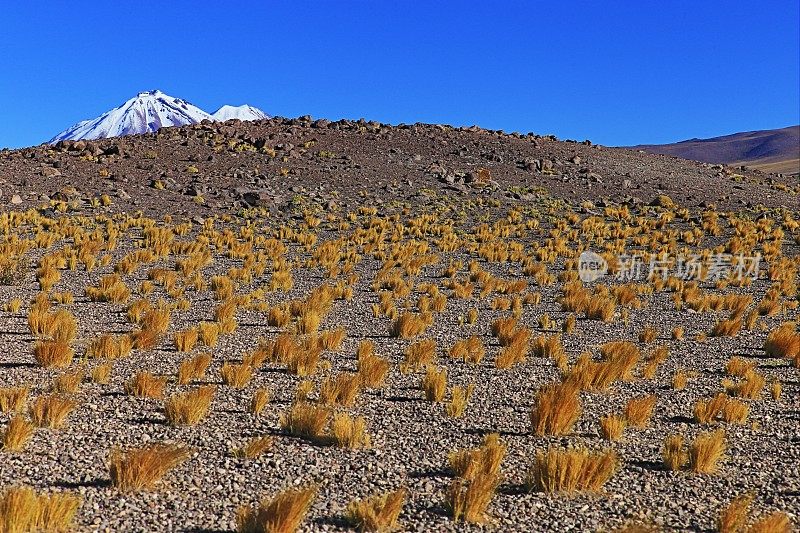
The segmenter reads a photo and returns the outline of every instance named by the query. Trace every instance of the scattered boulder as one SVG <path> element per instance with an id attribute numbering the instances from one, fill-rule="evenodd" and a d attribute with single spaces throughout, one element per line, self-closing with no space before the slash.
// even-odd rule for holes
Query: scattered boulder
<path id="1" fill-rule="evenodd" d="M 260 190 L 252 190 L 245 192 L 242 196 L 242 200 L 251 206 L 256 207 L 263 207 L 271 205 L 275 203 L 275 198 L 266 191 Z"/>
<path id="2" fill-rule="evenodd" d="M 440 177 L 446 175 L 446 169 L 441 165 L 437 162 L 433 162 L 427 167 L 426 172 L 435 176 Z"/>
<path id="3" fill-rule="evenodd" d="M 61 172 L 57 169 L 53 167 L 43 167 L 40 172 L 43 177 L 50 178 L 61 177 Z"/>
<path id="4" fill-rule="evenodd" d="M 647 204 L 650 206 L 666 208 L 670 209 L 675 207 L 674 201 L 667 195 L 661 195 L 657 196 Z"/>

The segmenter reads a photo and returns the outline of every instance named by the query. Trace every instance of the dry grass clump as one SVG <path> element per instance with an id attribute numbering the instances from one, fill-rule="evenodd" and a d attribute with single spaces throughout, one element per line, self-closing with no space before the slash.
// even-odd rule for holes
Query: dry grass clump
<path id="1" fill-rule="evenodd" d="M 34 357 L 37 363 L 44 368 L 66 368 L 71 364 L 75 353 L 67 342 L 54 340 L 48 340 L 46 341 L 39 341 L 35 344 L 33 349 Z"/>
<path id="2" fill-rule="evenodd" d="M 262 387 L 256 390 L 253 395 L 249 404 L 249 412 L 256 415 L 260 415 L 271 400 L 269 389 Z"/>
<path id="3" fill-rule="evenodd" d="M 480 476 L 470 481 L 458 478 L 454 480 L 448 490 L 445 504 L 455 522 L 463 520 L 472 523 L 483 523 L 486 519 L 486 511 L 500 483 L 500 476 Z"/>
<path id="4" fill-rule="evenodd" d="M 20 309 L 22 304 L 22 300 L 18 298 L 11 298 L 5 305 L 4 303 L 3 309 L 9 313 L 16 314 Z"/>
<path id="5" fill-rule="evenodd" d="M 652 416 L 657 399 L 656 395 L 651 394 L 635 398 L 629 400 L 625 407 L 624 412 L 625 419 L 628 424 L 634 427 L 643 428 L 647 426 Z"/>
<path id="6" fill-rule="evenodd" d="M 657 339 L 658 335 L 658 330 L 651 326 L 646 326 L 638 336 L 640 342 L 649 344 L 653 342 Z"/>
<path id="7" fill-rule="evenodd" d="M 566 334 L 570 334 L 575 330 L 576 324 L 576 317 L 573 313 L 567 316 L 562 324 L 562 331 Z"/>
<path id="8" fill-rule="evenodd" d="M 54 341 L 61 342 L 67 344 L 71 343 L 75 339 L 77 332 L 77 322 L 75 317 L 67 310 L 62 309 L 47 315 L 46 324 L 43 334 L 49 337 Z"/>
<path id="9" fill-rule="evenodd" d="M 673 377 L 673 388 L 676 390 L 684 390 L 688 383 L 688 376 L 686 372 L 682 369 L 677 369 Z"/>
<path id="10" fill-rule="evenodd" d="M 162 334 L 153 329 L 140 329 L 132 333 L 131 336 L 133 340 L 133 347 L 140 350 L 152 350 L 160 343 Z"/>
<path id="11" fill-rule="evenodd" d="M 142 371 L 137 373 L 125 383 L 124 388 L 125 393 L 136 397 L 151 398 L 161 398 L 167 381 L 167 377 L 159 377 L 154 375 L 147 371 Z"/>
<path id="12" fill-rule="evenodd" d="M 626 341 L 614 341 L 603 344 L 600 350 L 606 364 L 608 364 L 610 373 L 614 376 L 614 379 L 622 379 L 627 380 L 631 378 L 631 372 L 641 358 L 641 353 L 638 347 L 633 343 Z"/>
<path id="13" fill-rule="evenodd" d="M 235 284 L 233 280 L 226 276 L 212 276 L 210 281 L 211 288 L 214 292 L 214 296 L 215 300 L 222 301 L 230 299 L 232 297 L 235 290 Z"/>
<path id="14" fill-rule="evenodd" d="M 284 490 L 270 499 L 266 499 L 256 506 L 244 506 L 237 509 L 236 524 L 236 533 L 290 533 L 296 531 L 308 512 L 317 493 L 316 487 L 311 486 L 303 488 Z"/>
<path id="15" fill-rule="evenodd" d="M 725 336 L 730 337 L 734 336 L 741 330 L 742 324 L 742 319 L 726 319 L 715 324 L 711 332 L 711 336 L 716 337 L 721 337 Z"/>
<path id="16" fill-rule="evenodd" d="M 267 324 L 273 327 L 284 328 L 290 324 L 292 316 L 288 309 L 282 305 L 271 307 L 267 315 Z"/>
<path id="17" fill-rule="evenodd" d="M 537 435 L 563 435 L 570 432 L 582 411 L 578 388 L 569 383 L 545 385 L 538 391 L 530 417 L 533 432 Z"/>
<path id="18" fill-rule="evenodd" d="M 711 424 L 720 416 L 727 402 L 728 398 L 724 393 L 720 393 L 713 398 L 697 400 L 693 408 L 693 417 L 695 421 L 701 424 Z"/>
<path id="19" fill-rule="evenodd" d="M 29 329 L 31 334 L 38 337 L 43 336 L 48 334 L 51 314 L 49 314 L 50 302 L 48 298 L 43 300 L 37 300 L 31 307 L 28 313 L 27 320 Z"/>
<path id="20" fill-rule="evenodd" d="M 641 300 L 639 300 L 636 287 L 631 285 L 623 285 L 614 287 L 613 294 L 615 299 L 619 305 L 630 308 L 637 309 L 642 306 Z"/>
<path id="21" fill-rule="evenodd" d="M 565 351 L 560 336 L 556 334 L 547 336 L 541 335 L 534 338 L 531 344 L 531 349 L 534 356 L 541 357 L 546 357 L 558 362 L 566 359 Z"/>
<path id="22" fill-rule="evenodd" d="M 180 352 L 190 352 L 196 344 L 199 336 L 197 328 L 190 328 L 185 330 L 174 333 L 174 342 L 176 349 Z"/>
<path id="23" fill-rule="evenodd" d="M 436 402 L 441 402 L 443 399 L 446 391 L 447 379 L 447 373 L 446 369 L 429 366 L 426 371 L 426 375 L 422 379 L 421 387 L 424 392 L 427 401 Z"/>
<path id="24" fill-rule="evenodd" d="M 417 314 L 409 312 L 404 312 L 397 317 L 392 323 L 389 330 L 390 336 L 398 338 L 407 339 L 413 338 L 422 334 L 427 328 L 429 324 L 423 317 Z"/>
<path id="25" fill-rule="evenodd" d="M 487 508 L 501 481 L 500 466 L 506 452 L 506 446 L 500 442 L 498 433 L 485 436 L 483 444 L 480 448 L 456 451 L 450 454 L 449 459 L 450 468 L 456 477 L 449 488 L 447 494 L 446 505 L 455 521 L 463 520 L 473 523 L 480 523 L 485 521 Z"/>
<path id="26" fill-rule="evenodd" d="M 767 355 L 771 357 L 782 358 L 788 358 L 792 360 L 795 367 L 800 369 L 800 333 L 797 332 L 795 324 L 790 322 L 783 324 L 768 335 L 764 345 L 764 349 Z"/>
<path id="27" fill-rule="evenodd" d="M 398 519 L 406 500 L 407 492 L 403 487 L 394 491 L 354 501 L 349 504 L 346 511 L 346 519 L 351 526 L 361 531 L 377 532 L 382 533 L 393 531 L 398 527 Z"/>
<path id="28" fill-rule="evenodd" d="M 618 468 L 619 460 L 616 452 L 611 449 L 593 453 L 585 449 L 560 449 L 551 447 L 544 451 L 537 451 L 534 461 L 527 475 L 526 484 L 530 490 L 535 490 L 550 493 L 556 492 L 597 491 L 611 478 Z"/>
<path id="29" fill-rule="evenodd" d="M 321 407 L 301 401 L 293 404 L 287 413 L 282 416 L 280 423 L 281 427 L 290 434 L 316 441 L 324 440 L 325 430 L 331 418 L 332 413 L 329 408 Z"/>
<path id="30" fill-rule="evenodd" d="M 143 298 L 135 301 L 128 305 L 126 311 L 126 315 L 129 321 L 132 323 L 141 325 L 145 314 L 153 308 L 151 304 L 147 299 Z"/>
<path id="31" fill-rule="evenodd" d="M 501 463 L 508 448 L 500 442 L 499 434 L 493 433 L 485 436 L 481 447 L 473 449 L 461 450 L 453 452 L 449 455 L 449 466 L 455 476 L 471 481 L 477 477 L 489 475 L 499 475 Z"/>
<path id="32" fill-rule="evenodd" d="M 470 384 L 466 387 L 455 386 L 451 391 L 451 400 L 445 406 L 445 411 L 448 417 L 453 418 L 461 418 L 465 411 L 468 402 L 474 390 L 474 384 Z"/>
<path id="33" fill-rule="evenodd" d="M 463 360 L 468 363 L 473 364 L 479 364 L 485 355 L 486 351 L 484 344 L 479 337 L 473 335 L 467 339 L 462 339 L 456 342 L 450 350 L 449 355 L 450 357 Z"/>
<path id="34" fill-rule="evenodd" d="M 720 393 L 713 397 L 705 399 L 698 400 L 693 407 L 693 417 L 696 422 L 707 425 L 712 424 L 718 420 L 721 419 L 727 422 L 739 423 L 743 423 L 746 419 L 749 413 L 749 405 L 729 397 L 725 393 Z"/>
<path id="35" fill-rule="evenodd" d="M 112 450 L 109 460 L 110 464 L 109 468 L 112 484 L 118 489 L 123 492 L 150 489 L 171 470 L 184 462 L 191 455 L 191 451 L 183 445 L 156 443 L 140 448 L 135 448 L 124 452 L 116 448 Z"/>
<path id="36" fill-rule="evenodd" d="M 234 457 L 241 458 L 252 459 L 259 456 L 272 447 L 273 441 L 272 437 L 266 436 L 261 437 L 256 437 L 251 439 L 244 445 L 240 448 L 236 449 L 233 453 Z"/>
<path id="37" fill-rule="evenodd" d="M 726 389 L 729 394 L 748 399 L 755 399 L 759 398 L 766 383 L 765 377 L 753 370 L 747 370 L 739 382 L 735 383 L 726 384 Z"/>
<path id="38" fill-rule="evenodd" d="M 22 451 L 27 443 L 33 435 L 34 429 L 34 425 L 29 421 L 25 419 L 20 415 L 16 415 L 10 419 L 4 431 L 0 432 L 0 450 L 7 452 L 18 452 Z"/>
<path id="39" fill-rule="evenodd" d="M 320 313 L 314 310 L 309 309 L 302 313 L 297 319 L 294 325 L 298 334 L 313 334 L 317 332 L 322 321 L 322 317 Z"/>
<path id="40" fill-rule="evenodd" d="M 196 424 L 206 417 L 210 408 L 215 392 L 215 387 L 212 385 L 205 385 L 187 392 L 174 394 L 168 399 L 164 403 L 165 416 L 169 424 L 173 426 L 188 426 Z"/>
<path id="41" fill-rule="evenodd" d="M 369 435 L 366 432 L 366 421 L 363 416 L 355 418 L 345 413 L 335 415 L 331 423 L 331 431 L 330 438 L 334 445 L 338 447 L 352 449 L 356 448 L 369 447 L 371 442 Z"/>
<path id="42" fill-rule="evenodd" d="M 791 533 L 792 529 L 792 525 L 789 518 L 786 513 L 780 512 L 774 512 L 763 517 L 752 524 L 746 533 Z"/>
<path id="43" fill-rule="evenodd" d="M 321 346 L 326 350 L 331 351 L 335 351 L 339 350 L 346 336 L 346 332 L 344 328 L 340 327 L 338 328 L 321 332 L 318 339 Z"/>
<path id="44" fill-rule="evenodd" d="M 178 385 L 185 385 L 196 380 L 201 380 L 205 378 L 207 370 L 211 362 L 212 358 L 210 353 L 202 353 L 181 362 L 178 372 L 177 379 Z"/>
<path id="45" fill-rule="evenodd" d="M 290 339 L 290 344 L 288 352 L 282 360 L 287 364 L 287 368 L 289 372 L 298 376 L 303 377 L 313 375 L 317 370 L 321 357 L 322 350 L 319 346 L 305 345 L 301 345 Z M 278 341 L 276 339 L 276 346 Z"/>
<path id="46" fill-rule="evenodd" d="M 0 530 L 4 533 L 49 532 L 62 532 L 71 530 L 73 521 L 81 502 L 81 498 L 65 493 L 38 494 L 30 487 L 12 487 L 5 490 L 0 500 Z"/>
<path id="47" fill-rule="evenodd" d="M 220 332 L 220 328 L 218 324 L 214 322 L 200 322 L 197 327 L 199 340 L 205 347 L 214 347 L 217 345 Z"/>
<path id="48" fill-rule="evenodd" d="M 130 290 L 118 274 L 111 274 L 102 277 L 97 287 L 87 287 L 86 293 L 90 300 L 94 302 L 101 302 L 122 303 L 128 300 L 131 294 Z"/>
<path id="49" fill-rule="evenodd" d="M 499 369 L 508 369 L 517 364 L 521 363 L 526 359 L 530 346 L 527 342 L 514 342 L 502 348 L 495 359 L 495 367 Z"/>
<path id="50" fill-rule="evenodd" d="M 755 369 L 755 363 L 752 361 L 748 361 L 740 357 L 732 357 L 726 364 L 725 370 L 728 375 L 743 377 L 747 372 Z"/>
<path id="51" fill-rule="evenodd" d="M 684 447 L 684 439 L 682 435 L 676 434 L 665 437 L 664 445 L 662 453 L 662 457 L 665 467 L 670 470 L 674 471 L 681 470 L 688 460 L 688 455 Z"/>
<path id="52" fill-rule="evenodd" d="M 221 376 L 223 383 L 234 388 L 240 389 L 246 387 L 252 378 L 253 374 L 253 368 L 249 365 L 243 363 L 241 364 L 233 364 L 225 361 L 220 371 Z"/>
<path id="53" fill-rule="evenodd" d="M 589 298 L 584 311 L 586 318 L 594 320 L 600 320 L 604 322 L 612 322 L 616 309 L 616 302 L 610 297 L 598 294 Z"/>
<path id="54" fill-rule="evenodd" d="M 390 366 L 389 361 L 376 355 L 371 352 L 363 351 L 359 348 L 358 355 L 358 372 L 363 386 L 369 388 L 376 388 L 381 386 L 384 382 Z"/>
<path id="55" fill-rule="evenodd" d="M 74 372 L 61 374 L 54 379 L 51 389 L 53 392 L 57 392 L 73 394 L 76 393 L 85 376 L 83 370 L 79 370 Z"/>
<path id="56" fill-rule="evenodd" d="M 782 394 L 782 383 L 776 379 L 771 382 L 770 386 L 770 390 L 771 396 L 774 401 L 780 401 Z"/>
<path id="57" fill-rule="evenodd" d="M 749 414 L 749 405 L 743 402 L 733 399 L 731 399 L 726 402 L 722 412 L 722 418 L 725 422 L 738 424 L 742 424 L 746 421 Z"/>
<path id="58" fill-rule="evenodd" d="M 157 308 L 146 310 L 138 322 L 142 328 L 133 334 L 133 343 L 135 348 L 143 350 L 152 350 L 160 343 L 161 339 L 168 329 L 170 321 L 170 312 L 168 308 Z"/>
<path id="59" fill-rule="evenodd" d="M 722 511 L 717 520 L 717 533 L 741 533 L 745 531 L 748 520 L 749 510 L 754 498 L 752 494 L 746 494 L 733 499 Z"/>
<path id="60" fill-rule="evenodd" d="M 111 359 L 115 359 L 128 356 L 133 346 L 133 338 L 129 335 L 123 335 L 116 337 L 107 333 L 90 341 L 86 352 L 88 357 L 93 357 Z"/>
<path id="61" fill-rule="evenodd" d="M 518 321 L 515 318 L 509 317 L 499 318 L 492 322 L 491 327 L 492 335 L 497 338 L 502 346 L 506 346 L 511 343 L 512 338 L 517 328 Z"/>
<path id="62" fill-rule="evenodd" d="M 27 400 L 29 392 L 29 387 L 25 386 L 18 387 L 0 387 L 0 412 L 7 413 L 21 412 L 24 410 Z"/>
<path id="63" fill-rule="evenodd" d="M 614 441 L 618 441 L 621 437 L 627 424 L 625 417 L 615 414 L 611 414 L 600 418 L 600 434 L 605 440 Z"/>
<path id="64" fill-rule="evenodd" d="M 688 451 L 689 465 L 690 470 L 697 473 L 715 473 L 718 467 L 718 463 L 724 456 L 726 450 L 725 433 L 721 429 L 711 432 L 703 433 L 699 434 L 690 446 Z"/>
<path id="65" fill-rule="evenodd" d="M 580 356 L 573 367 L 568 373 L 565 381 L 574 385 L 582 390 L 599 391 L 608 389 L 616 380 L 631 379 L 632 372 L 642 355 L 635 344 L 625 341 L 607 343 L 601 346 L 601 353 L 604 359 L 598 362 L 594 361 L 588 353 Z"/>
<path id="66" fill-rule="evenodd" d="M 320 386 L 319 399 L 321 404 L 328 405 L 352 406 L 361 388 L 361 376 L 357 373 L 341 373 L 334 377 L 330 377 L 325 379 Z"/>
<path id="67" fill-rule="evenodd" d="M 110 380 L 110 377 L 112 369 L 112 365 L 107 363 L 95 366 L 90 372 L 90 378 L 92 382 L 99 384 L 108 384 Z"/>
<path id="68" fill-rule="evenodd" d="M 66 396 L 57 394 L 53 394 L 46 396 L 38 396 L 32 403 L 30 407 L 30 413 L 31 419 L 36 426 L 56 429 L 61 427 L 69 414 L 75 409 L 78 403 Z"/>
<path id="69" fill-rule="evenodd" d="M 430 339 L 425 339 L 410 345 L 406 350 L 404 360 L 400 365 L 401 372 L 405 374 L 419 370 L 420 368 L 424 368 L 433 363 L 436 356 L 436 344 L 434 340 Z"/>

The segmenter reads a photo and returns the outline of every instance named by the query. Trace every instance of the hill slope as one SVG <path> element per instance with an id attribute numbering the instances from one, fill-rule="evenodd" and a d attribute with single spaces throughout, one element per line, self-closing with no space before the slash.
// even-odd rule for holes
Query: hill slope
<path id="1" fill-rule="evenodd" d="M 670 155 L 686 159 L 739 166 L 746 165 L 768 172 L 790 174 L 797 174 L 800 170 L 800 126 L 792 126 L 780 129 L 745 132 L 706 139 L 691 139 L 671 144 L 655 145 L 638 145 L 631 148 L 658 154 Z"/>
<path id="2" fill-rule="evenodd" d="M 740 171 L 692 161 L 585 143 L 559 141 L 553 137 L 482 129 L 423 124 L 393 126 L 376 122 L 279 117 L 251 122 L 207 122 L 176 128 L 162 128 L 153 133 L 92 141 L 68 141 L 24 149 L 0 151 L 0 184 L 3 203 L 18 195 L 18 205 L 35 207 L 68 186 L 86 201 L 107 192 L 118 209 L 140 209 L 150 213 L 192 214 L 226 211 L 256 204 L 280 208 L 300 194 L 321 202 L 334 201 L 341 206 L 379 205 L 395 200 L 420 203 L 429 201 L 428 190 L 463 198 L 492 197 L 504 202 L 538 202 L 544 197 L 576 202 L 644 204 L 663 194 L 688 207 L 711 203 L 726 209 L 745 209 L 759 203 L 769 206 L 797 206 L 796 183 L 786 185 L 757 171 Z"/>

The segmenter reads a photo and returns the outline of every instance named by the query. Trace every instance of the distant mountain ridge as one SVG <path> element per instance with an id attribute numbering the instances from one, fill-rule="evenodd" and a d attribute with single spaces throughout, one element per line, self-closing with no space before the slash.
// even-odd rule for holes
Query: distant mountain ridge
<path id="1" fill-rule="evenodd" d="M 55 143 L 61 140 L 89 140 L 153 132 L 162 127 L 195 124 L 203 120 L 222 121 L 234 118 L 242 120 L 257 120 L 269 117 L 264 112 L 257 108 L 248 105 L 236 106 L 225 105 L 211 115 L 185 100 L 167 95 L 159 90 L 139 93 L 118 107 L 108 111 L 96 118 L 82 121 L 53 137 L 48 143 Z"/>
<path id="2" fill-rule="evenodd" d="M 691 139 L 671 144 L 653 145 L 638 145 L 629 148 L 642 150 L 651 153 L 669 155 L 692 160 L 738 166 L 745 165 L 768 172 L 788 174 L 800 174 L 800 124 L 779 129 L 744 132 L 706 139 Z"/>

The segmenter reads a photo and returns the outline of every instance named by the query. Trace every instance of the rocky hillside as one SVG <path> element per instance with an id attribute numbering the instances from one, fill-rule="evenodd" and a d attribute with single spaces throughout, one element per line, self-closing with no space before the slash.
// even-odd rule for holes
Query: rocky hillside
<path id="1" fill-rule="evenodd" d="M 299 194 L 324 203 L 380 205 L 390 201 L 426 202 L 426 189 L 443 190 L 452 195 L 478 195 L 511 202 L 535 202 L 554 197 L 572 201 L 590 201 L 596 206 L 612 203 L 645 204 L 664 194 L 682 205 L 714 204 L 723 209 L 740 209 L 762 204 L 769 206 L 798 206 L 797 185 L 763 173 L 645 153 L 528 134 L 424 124 L 392 126 L 375 122 L 314 120 L 307 116 L 293 119 L 277 118 L 251 122 L 233 120 L 223 123 L 207 121 L 190 126 L 163 128 L 154 133 L 95 141 L 68 141 L 17 150 L 0 150 L 0 202 L 20 207 L 37 206 L 52 199 L 69 201 L 74 209 L 106 193 L 118 209 L 140 209 L 150 213 L 197 214 L 258 206 L 280 209 Z"/>

